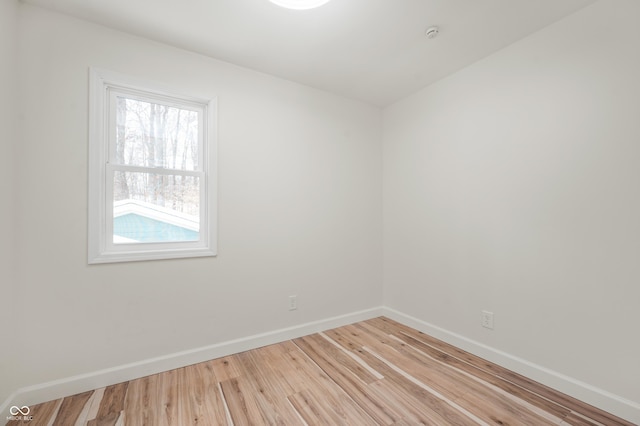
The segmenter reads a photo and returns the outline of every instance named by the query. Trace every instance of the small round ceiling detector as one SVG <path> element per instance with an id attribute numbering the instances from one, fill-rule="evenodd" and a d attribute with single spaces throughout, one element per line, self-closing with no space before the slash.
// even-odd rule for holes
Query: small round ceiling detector
<path id="1" fill-rule="evenodd" d="M 440 31 L 439 27 L 435 26 L 431 26 L 426 30 L 425 34 L 428 39 L 433 39 L 437 37 Z"/>

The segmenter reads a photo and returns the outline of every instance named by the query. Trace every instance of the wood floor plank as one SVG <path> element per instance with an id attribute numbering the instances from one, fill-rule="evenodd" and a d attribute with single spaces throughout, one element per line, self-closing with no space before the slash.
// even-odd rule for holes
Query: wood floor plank
<path id="1" fill-rule="evenodd" d="M 299 417 L 285 396 L 291 394 L 292 390 L 288 383 L 280 381 L 278 375 L 273 372 L 267 365 L 261 364 L 256 357 L 257 351 L 249 351 L 237 355 L 238 363 L 242 373 L 242 376 L 246 378 L 253 391 L 257 403 L 263 416 L 266 420 L 268 424 L 280 425 L 295 424 L 299 423 Z"/>
<path id="2" fill-rule="evenodd" d="M 348 403 L 328 404 L 325 393 L 316 388 L 312 388 L 301 391 L 289 396 L 289 400 L 300 416 L 309 425 L 368 425 L 376 423 L 361 407 L 351 401 Z M 343 403 L 347 399 L 337 400 Z"/>
<path id="3" fill-rule="evenodd" d="M 87 422 L 87 426 L 116 426 L 121 416 L 121 412 L 111 412 L 105 415 L 89 421 Z"/>
<path id="4" fill-rule="evenodd" d="M 200 376 L 199 371 L 192 366 L 188 366 L 177 370 L 177 375 L 176 379 L 177 387 L 177 393 L 176 393 L 178 409 L 178 418 L 180 424 L 199 425 L 206 424 L 203 414 L 203 402 L 204 388 L 203 377 Z"/>
<path id="5" fill-rule="evenodd" d="M 564 422 L 565 425 L 578 426 L 600 426 L 602 423 L 596 423 L 582 417 L 572 412 L 565 417 Z"/>
<path id="6" fill-rule="evenodd" d="M 603 424 L 609 425 L 636 426 L 632 423 L 564 394 L 563 394 L 537 382 L 500 366 L 419 331 L 385 317 L 379 317 L 362 322 L 372 325 L 390 333 L 400 330 L 408 335 L 423 341 L 475 366 L 490 372 L 521 387 L 531 391 L 542 397 Z"/>
<path id="7" fill-rule="evenodd" d="M 400 419 L 400 420 L 396 422 L 391 426 L 413 426 L 416 424 L 410 422 L 405 419 Z"/>
<path id="8" fill-rule="evenodd" d="M 89 391 L 83 393 L 64 398 L 52 426 L 67 426 L 75 424 L 75 423 L 87 402 L 93 393 L 95 391 Z"/>
<path id="9" fill-rule="evenodd" d="M 507 417 L 510 412 L 510 406 L 504 402 L 503 398 L 490 388 L 485 388 L 477 382 L 466 377 L 451 369 L 443 368 L 432 360 L 412 351 L 403 344 L 393 340 L 383 332 L 373 330 L 365 324 L 343 327 L 348 335 L 336 335 L 335 331 L 328 334 L 343 342 L 348 338 L 362 345 L 369 345 L 377 351 L 384 357 L 386 356 L 392 364 L 400 366 L 423 383 L 431 387 L 449 401 L 456 401 L 469 391 L 484 394 L 485 398 L 490 399 L 489 405 L 493 404 L 501 408 Z M 519 411 L 532 421 L 541 424 L 555 423 L 524 407 L 519 407 Z M 477 407 L 469 404 L 472 413 L 487 422 L 491 422 L 493 413 L 485 413 Z M 348 346 L 353 350 L 358 348 L 352 344 Z"/>
<path id="10" fill-rule="evenodd" d="M 296 346 L 294 351 L 281 351 L 279 358 L 274 359 L 270 359 L 273 363 L 274 368 L 278 368 L 280 371 L 288 373 L 283 375 L 286 381 L 292 390 L 292 394 L 303 391 L 309 388 L 309 383 L 316 383 L 325 382 L 327 389 L 332 389 L 333 383 L 329 377 L 315 364 Z"/>
<path id="11" fill-rule="evenodd" d="M 120 413 L 124 410 L 125 398 L 130 381 L 114 385 L 106 387 L 97 412 L 95 419 L 89 421 L 89 426 L 114 426 L 120 417 Z"/>
<path id="12" fill-rule="evenodd" d="M 88 403 L 90 403 L 89 409 L 87 413 L 86 419 L 87 422 L 96 418 L 97 417 L 101 402 L 105 392 L 106 388 L 100 388 L 95 390 Z"/>
<path id="13" fill-rule="evenodd" d="M 193 403 L 198 406 L 198 411 L 202 420 L 201 424 L 227 425 L 228 423 L 226 415 L 225 404 L 218 384 L 219 382 L 210 363 L 200 363 L 193 366 L 194 372 L 197 376 L 197 380 L 202 380 L 202 385 L 197 388 L 201 395 L 193 396 Z"/>
<path id="14" fill-rule="evenodd" d="M 534 415 L 529 411 L 525 411 L 520 407 L 507 404 L 496 405 L 492 402 L 486 403 L 486 393 L 481 394 L 474 392 L 470 392 L 455 400 L 456 403 L 465 408 L 489 424 L 508 425 L 519 425 L 540 426 L 545 425 L 550 426 L 560 424 L 560 419 L 554 422 L 540 416 Z"/>
<path id="15" fill-rule="evenodd" d="M 236 377 L 220 383 L 233 423 L 237 426 L 254 425 L 259 425 L 268 424 L 256 402 L 253 395 L 253 391 L 250 386 L 243 377 Z"/>
<path id="16" fill-rule="evenodd" d="M 386 364 L 381 361 L 368 352 L 362 349 L 362 345 L 373 343 L 368 340 L 360 340 L 361 346 L 356 345 L 353 341 L 347 342 L 343 336 L 353 336 L 359 333 L 356 329 L 351 329 L 343 327 L 339 330 L 331 330 L 328 334 L 337 341 L 344 342 L 344 346 L 354 351 L 368 364 L 383 374 L 385 383 L 389 386 L 399 395 L 410 404 L 420 407 L 423 416 L 432 420 L 434 424 L 451 425 L 453 424 L 470 426 L 478 424 L 444 401 L 392 369 Z M 438 416 L 433 418 L 433 413 Z"/>
<path id="17" fill-rule="evenodd" d="M 463 426 L 482 425 L 632 426 L 633 424 L 540 384 L 534 381 L 390 319 L 381 317 L 241 353 L 32 406 L 33 421 L 29 422 L 8 421 L 7 425 L 56 426 L 106 426 L 265 425 L 410 425 Z"/>
<path id="18" fill-rule="evenodd" d="M 157 421 L 159 426 L 180 426 L 179 420 L 177 390 L 177 370 L 171 370 L 158 374 L 157 391 L 157 401 L 158 405 L 157 410 Z"/>
<path id="19" fill-rule="evenodd" d="M 426 385 L 432 388 L 449 399 L 454 400 L 465 394 L 468 390 L 467 385 L 472 385 L 466 377 L 462 377 L 454 372 L 443 368 L 425 357 L 421 357 L 410 353 L 406 348 L 392 339 L 385 335 L 376 335 L 374 330 L 370 329 L 366 324 L 361 325 L 356 325 L 364 334 L 372 333 L 372 338 L 369 339 L 370 343 L 369 347 L 372 351 L 391 363 L 397 366 Z"/>
<path id="20" fill-rule="evenodd" d="M 307 425 L 362 425 L 375 424 L 373 419 L 363 411 L 352 406 L 346 409 L 342 409 L 336 406 L 326 404 L 324 395 L 318 394 L 311 389 L 307 389 L 290 396 L 289 399 L 292 405 L 296 410 Z"/>
<path id="21" fill-rule="evenodd" d="M 547 399 L 541 397 L 533 392 L 523 388 L 474 366 L 449 355 L 425 343 L 403 333 L 396 334 L 396 336 L 407 344 L 425 353 L 443 363 L 458 370 L 463 371 L 479 380 L 499 388 L 513 396 L 546 411 L 559 418 L 563 418 L 570 413 L 570 410 Z"/>
<path id="22" fill-rule="evenodd" d="M 395 422 L 394 425 L 403 420 L 414 425 L 434 425 L 447 426 L 451 424 L 436 412 L 432 410 L 421 401 L 412 397 L 401 389 L 396 386 L 394 382 L 388 379 L 384 379 L 373 383 L 369 386 L 374 391 L 399 413 L 403 413 L 403 417 Z"/>
<path id="23" fill-rule="evenodd" d="M 279 391 L 287 395 L 291 395 L 305 388 L 306 384 L 303 378 L 298 375 L 291 374 L 290 365 L 287 360 L 291 355 L 292 351 L 299 352 L 298 348 L 292 344 L 292 349 L 286 345 L 278 345 L 280 344 L 261 348 L 265 350 L 251 352 L 252 361 L 256 368 L 269 370 L 270 380 L 273 380 L 277 386 Z"/>
<path id="24" fill-rule="evenodd" d="M 268 354 L 258 350 L 238 354 L 240 365 L 244 376 L 250 377 L 258 392 L 263 393 L 270 392 L 274 394 L 285 395 L 289 395 L 295 392 L 293 388 L 288 381 L 284 380 L 282 373 L 276 366 L 278 365 L 280 360 L 273 358 Z"/>
<path id="25" fill-rule="evenodd" d="M 395 363 L 377 354 L 367 347 L 364 347 L 363 350 L 379 360 L 411 383 L 418 386 L 422 391 L 421 395 L 431 402 L 432 406 L 436 402 L 447 409 L 449 413 L 453 412 L 457 417 L 465 417 L 478 424 L 486 426 L 487 423 L 456 403 L 452 398 L 442 394 L 432 387 L 432 383 L 420 378 L 416 378 L 414 373 L 404 367 L 404 369 L 400 367 Z M 467 422 L 461 420 L 459 424 L 467 424 Z"/>
<path id="26" fill-rule="evenodd" d="M 343 366 L 334 362 L 332 356 L 337 350 L 322 340 L 325 340 L 316 335 L 312 335 L 293 340 L 295 344 L 299 347 L 335 382 L 371 417 L 379 424 L 385 425 L 389 425 L 402 418 L 401 413 L 395 412 L 382 401 L 367 391 L 366 383 L 359 379 L 354 373 Z"/>
<path id="27" fill-rule="evenodd" d="M 303 390 L 289 396 L 288 399 L 301 418 L 309 425 L 328 425 L 332 424 L 339 425 L 347 425 L 347 419 L 337 416 L 323 404 L 322 398 L 318 398 L 309 390 Z"/>
<path id="28" fill-rule="evenodd" d="M 481 393 L 484 387 L 495 398 L 506 398 L 511 400 L 502 404 L 504 412 L 508 414 L 511 410 L 511 405 L 515 404 L 516 411 L 542 417 L 552 424 L 557 424 L 568 414 L 568 410 L 511 383 L 483 371 L 436 350 L 414 339 L 404 335 L 397 337 L 393 334 L 391 337 L 413 349 L 445 365 L 455 371 L 463 374 L 476 381 L 477 385 L 469 386 L 469 390 L 474 393 Z"/>
<path id="29" fill-rule="evenodd" d="M 103 397 L 105 388 L 101 388 L 95 390 L 85 405 L 76 422 L 73 426 L 85 426 L 88 422 L 96 417 L 99 406 Z"/>
<path id="30" fill-rule="evenodd" d="M 411 375 L 436 390 L 489 424 L 502 422 L 507 423 L 516 416 L 520 419 L 520 424 L 551 425 L 556 424 L 530 410 L 523 405 L 515 405 L 507 401 L 504 397 L 493 389 L 483 385 L 478 381 L 423 354 L 408 345 L 381 333 L 368 324 L 357 325 L 382 340 L 387 339 L 384 344 L 376 343 L 374 350 L 384 351 L 383 357 L 393 356 L 391 362 L 403 369 L 409 370 Z M 483 406 L 475 404 L 473 395 L 481 395 L 484 402 Z M 387 346 L 401 355 L 397 355 L 384 347 Z M 472 394 L 470 398 L 465 397 Z"/>
<path id="31" fill-rule="evenodd" d="M 339 386 L 310 358 L 296 346 L 296 351 L 287 351 L 283 358 L 286 364 L 287 371 L 295 372 L 295 374 L 287 374 L 287 380 L 294 375 L 300 379 L 302 388 L 299 392 L 304 396 L 308 390 L 313 398 L 313 395 L 320 396 L 326 410 L 328 410 L 330 418 L 342 419 L 348 424 L 358 425 L 361 424 L 374 424 L 374 420 L 356 403 L 346 391 Z"/>
<path id="32" fill-rule="evenodd" d="M 353 374 L 366 384 L 370 384 L 382 378 L 381 375 L 371 368 L 367 368 L 348 355 L 338 347 L 340 345 L 335 345 L 325 338 L 319 339 L 321 338 L 314 337 L 318 335 L 313 335 L 316 344 L 333 359 L 335 363 L 342 366 Z"/>
<path id="33" fill-rule="evenodd" d="M 62 399 L 51 401 L 43 404 L 39 404 L 37 409 L 34 408 L 30 414 L 33 415 L 33 420 L 29 424 L 29 426 L 45 426 L 53 422 L 54 417 L 56 416 L 59 409 L 62 403 Z"/>
<path id="34" fill-rule="evenodd" d="M 239 377 L 240 375 L 239 371 L 236 364 L 236 360 L 232 357 L 225 357 L 206 362 L 211 365 L 211 367 L 215 375 L 220 382 Z"/>
<path id="35" fill-rule="evenodd" d="M 124 409 L 125 415 L 131 424 L 136 425 L 154 425 L 159 423 L 158 416 L 159 406 L 158 375 L 153 375 L 130 381 L 124 403 Z"/>

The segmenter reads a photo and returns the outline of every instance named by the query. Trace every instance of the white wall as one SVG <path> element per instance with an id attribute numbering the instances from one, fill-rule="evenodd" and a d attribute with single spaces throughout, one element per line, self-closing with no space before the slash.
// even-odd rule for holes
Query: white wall
<path id="1" fill-rule="evenodd" d="M 640 404 L 640 189 L 640 25 L 640 3 L 635 0 L 605 0 L 595 4 L 467 68 L 384 110 L 384 263 L 385 305 L 464 337 L 563 374 Z M 480 312 L 484 309 L 495 312 L 495 331 L 480 328 Z"/>
<path id="2" fill-rule="evenodd" d="M 19 60 L 1 62 L 2 112 L 14 111 L 10 95 L 16 71 L 20 74 L 19 121 L 2 114 L 2 148 L 19 134 L 22 140 L 14 156 L 0 156 L 0 183 L 18 183 L 17 191 L 2 187 L 11 200 L 0 208 L 4 239 L 0 239 L 3 283 L 2 294 L 23 304 L 15 310 L 2 306 L 3 319 L 15 314 L 11 329 L 18 327 L 25 338 L 4 350 L 2 360 L 13 368 L 1 372 L 0 399 L 19 388 L 378 306 L 384 301 L 387 306 L 481 343 L 567 375 L 624 398 L 638 402 L 640 345 L 637 336 L 640 267 L 637 261 L 640 241 L 638 180 L 640 72 L 639 30 L 634 21 L 640 10 L 635 0 L 609 0 L 600 2 L 386 109 L 384 116 L 384 183 L 381 169 L 380 110 L 231 65 L 21 4 Z M 89 65 L 105 68 L 219 99 L 219 257 L 90 266 L 86 264 L 87 226 L 87 95 Z M 15 53 L 15 1 L 0 2 L 0 54 L 6 59 Z M 478 326 L 481 308 L 496 312 L 496 329 L 490 332 Z M 384 185 L 384 275 L 382 268 L 382 199 L 379 188 Z M 287 311 L 287 296 L 299 296 L 299 311 Z M 20 347 L 20 364 L 10 356 L 12 347 Z"/>
<path id="3" fill-rule="evenodd" d="M 2 354 L 0 358 L 0 378 L 8 378 L 0 381 L 0 403 L 8 397 L 15 389 L 15 383 L 9 379 L 9 373 L 14 367 L 14 349 L 18 343 L 16 338 L 20 332 L 14 321 L 20 301 L 14 298 L 15 279 L 14 268 L 14 219 L 15 197 L 13 171 L 13 149 L 17 136 L 15 123 L 17 118 L 16 109 L 14 103 L 17 72 L 16 66 L 17 28 L 17 15 L 18 5 L 17 0 L 2 0 L 0 4 L 0 59 L 0 148 L 2 152 L 0 156 L 0 291 L 2 303 L 0 311 L 0 345 Z"/>
<path id="4" fill-rule="evenodd" d="M 18 152 L 18 180 L 20 184 L 18 269 L 21 297 L 29 300 L 29 312 L 19 318 L 27 337 L 20 354 L 28 368 L 17 372 L 21 386 L 36 384 L 357 311 L 382 305 L 381 190 L 381 111 L 376 108 L 190 53 L 22 4 L 21 11 L 19 68 L 23 141 Z M 87 141 L 88 69 L 90 65 L 158 82 L 188 93 L 219 97 L 219 257 L 87 266 Z M 288 312 L 288 295 L 298 295 L 298 311 Z"/>

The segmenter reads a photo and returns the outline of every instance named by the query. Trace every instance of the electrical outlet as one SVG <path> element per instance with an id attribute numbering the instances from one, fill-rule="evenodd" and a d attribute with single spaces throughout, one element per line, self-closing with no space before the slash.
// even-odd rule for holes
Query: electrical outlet
<path id="1" fill-rule="evenodd" d="M 289 296 L 289 309 L 290 311 L 297 310 L 297 296 L 295 295 L 291 296 Z"/>
<path id="2" fill-rule="evenodd" d="M 481 314 L 481 323 L 482 327 L 493 330 L 494 328 L 494 313 L 492 312 L 486 311 L 482 311 Z"/>

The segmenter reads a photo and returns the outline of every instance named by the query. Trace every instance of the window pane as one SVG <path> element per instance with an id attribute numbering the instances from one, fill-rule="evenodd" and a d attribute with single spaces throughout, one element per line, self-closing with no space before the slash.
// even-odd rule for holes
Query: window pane
<path id="1" fill-rule="evenodd" d="M 198 122 L 198 112 L 171 106 L 132 99 L 117 95 L 116 116 L 116 145 L 114 163 L 135 166 L 168 168 L 182 170 L 197 170 L 199 153 L 198 140 L 199 135 Z"/>
<path id="2" fill-rule="evenodd" d="M 199 241 L 200 221 L 199 217 L 200 201 L 199 177 L 177 175 L 116 171 L 114 175 L 113 232 L 113 244 L 173 242 Z"/>

